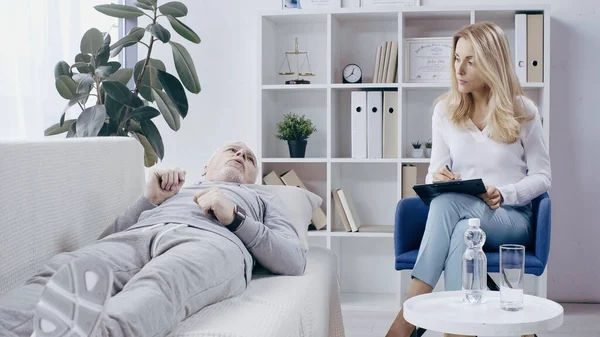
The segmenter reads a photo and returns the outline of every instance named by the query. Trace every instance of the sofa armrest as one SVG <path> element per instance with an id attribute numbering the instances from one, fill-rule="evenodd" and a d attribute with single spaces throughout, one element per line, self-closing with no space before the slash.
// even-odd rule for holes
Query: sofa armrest
<path id="1" fill-rule="evenodd" d="M 533 207 L 534 211 L 538 211 L 534 214 L 536 227 L 535 240 L 535 256 L 542 262 L 544 266 L 547 264 L 549 254 L 551 235 L 551 201 L 547 193 L 545 193 L 533 201 L 538 203 L 537 207 Z"/>
<path id="2" fill-rule="evenodd" d="M 403 198 L 398 202 L 395 217 L 395 227 L 394 232 L 395 250 L 396 256 L 419 248 L 425 228 L 429 207 L 425 205 L 421 199 L 417 197 Z"/>

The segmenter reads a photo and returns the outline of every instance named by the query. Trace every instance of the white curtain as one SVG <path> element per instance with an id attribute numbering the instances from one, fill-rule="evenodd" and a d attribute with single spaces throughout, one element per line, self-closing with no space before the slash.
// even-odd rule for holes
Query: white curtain
<path id="1" fill-rule="evenodd" d="M 17 139 L 34 139 L 44 137 L 44 129 L 58 122 L 67 101 L 60 96 L 55 89 L 54 68 L 55 64 L 62 60 L 66 61 L 69 65 L 73 64 L 75 56 L 80 52 L 80 42 L 83 35 L 89 28 L 96 28 L 103 32 L 110 31 L 113 44 L 118 40 L 118 19 L 109 17 L 96 11 L 93 7 L 99 4 L 122 3 L 114 0 L 0 0 L 0 30 L 1 34 L 0 43 L 0 138 Z M 67 119 L 78 117 L 78 111 L 72 108 L 67 115 Z M 56 137 L 65 137 L 64 133 Z"/>

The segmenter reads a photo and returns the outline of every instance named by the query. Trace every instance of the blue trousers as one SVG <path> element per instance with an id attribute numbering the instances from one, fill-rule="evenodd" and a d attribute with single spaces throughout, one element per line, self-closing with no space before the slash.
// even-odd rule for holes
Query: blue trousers
<path id="1" fill-rule="evenodd" d="M 517 207 L 505 206 L 493 210 L 480 198 L 464 194 L 446 193 L 437 197 L 431 202 L 424 234 L 420 247 L 416 263 L 412 272 L 412 277 L 417 278 L 435 288 L 443 270 L 445 291 L 462 290 L 462 256 L 467 247 L 464 238 L 464 234 L 468 227 L 467 218 L 479 218 L 482 230 L 486 233 L 486 240 L 483 251 L 495 251 L 503 244 L 517 244 L 526 245 L 531 242 L 534 234 L 531 225 L 532 212 L 531 204 Z"/>

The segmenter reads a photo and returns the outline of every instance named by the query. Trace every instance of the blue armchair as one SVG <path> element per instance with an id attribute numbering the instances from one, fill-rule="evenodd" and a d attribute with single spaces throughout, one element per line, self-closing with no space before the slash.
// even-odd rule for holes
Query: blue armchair
<path id="1" fill-rule="evenodd" d="M 424 204 L 419 197 L 403 198 L 398 202 L 395 217 L 394 241 L 395 245 L 395 267 L 397 271 L 412 270 L 416 261 L 421 240 L 424 233 L 429 207 Z M 551 203 L 549 194 L 545 193 L 533 200 L 533 219 L 535 234 L 535 243 L 526 249 L 525 273 L 535 275 L 535 296 L 546 297 L 546 266 L 549 254 L 551 231 Z M 499 251 L 490 252 L 486 251 L 489 273 L 499 273 Z M 407 294 L 410 277 L 401 277 L 400 293 L 400 301 L 402 304 Z"/>

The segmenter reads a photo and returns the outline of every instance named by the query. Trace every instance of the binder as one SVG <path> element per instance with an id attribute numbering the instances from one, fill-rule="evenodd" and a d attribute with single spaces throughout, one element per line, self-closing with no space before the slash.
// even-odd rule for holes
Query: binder
<path id="1" fill-rule="evenodd" d="M 382 158 L 382 153 L 383 149 L 382 138 L 383 119 L 382 112 L 382 91 L 367 91 L 367 123 L 368 129 L 367 134 L 368 138 L 367 143 L 367 152 L 368 158 Z"/>
<path id="2" fill-rule="evenodd" d="M 543 14 L 528 14 L 527 19 L 527 82 L 543 82 Z"/>
<path id="3" fill-rule="evenodd" d="M 528 65 L 527 56 L 527 14 L 515 14 L 515 68 L 516 74 L 520 82 L 523 83 L 527 82 L 527 63 Z"/>
<path id="4" fill-rule="evenodd" d="M 366 92 L 362 91 L 353 91 L 351 94 L 351 146 L 352 158 L 358 158 L 363 159 L 367 158 L 367 116 L 366 107 L 367 99 Z"/>
<path id="5" fill-rule="evenodd" d="M 397 158 L 398 152 L 398 92 L 396 91 L 384 91 L 383 108 L 383 158 Z"/>
<path id="6" fill-rule="evenodd" d="M 293 169 L 281 175 L 281 180 L 288 186 L 295 186 L 303 189 L 308 190 L 296 173 Z M 327 223 L 327 218 L 325 214 L 321 208 L 317 207 L 313 212 L 311 221 L 317 230 L 319 230 L 325 227 Z"/>

